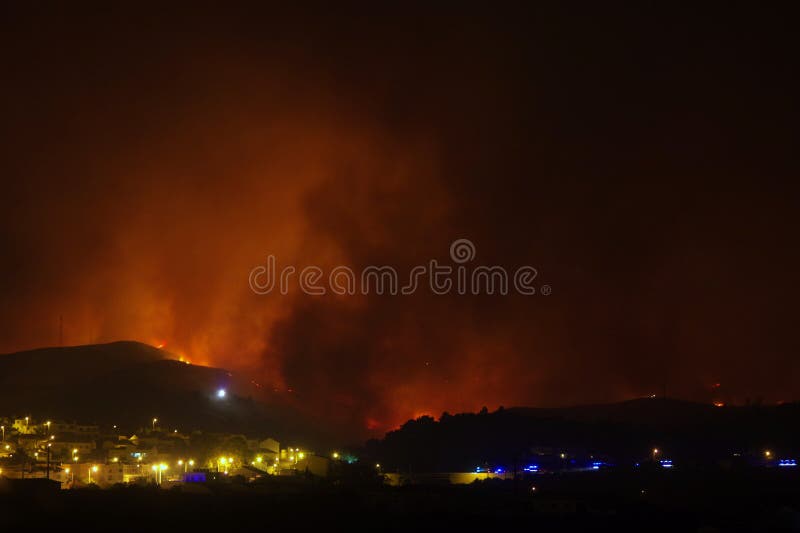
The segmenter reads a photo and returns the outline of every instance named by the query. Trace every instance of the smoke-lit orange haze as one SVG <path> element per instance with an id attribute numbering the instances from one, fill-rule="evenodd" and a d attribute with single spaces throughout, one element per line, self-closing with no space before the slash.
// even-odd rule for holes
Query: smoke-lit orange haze
<path id="1" fill-rule="evenodd" d="M 710 384 L 721 382 L 726 401 L 794 398 L 800 370 L 793 319 L 797 298 L 795 236 L 798 209 L 796 184 L 792 82 L 784 70 L 770 67 L 790 45 L 754 37 L 719 15 L 633 20 L 631 14 L 547 8 L 526 12 L 434 9 L 424 17 L 389 8 L 370 19 L 344 10 L 340 15 L 207 6 L 188 10 L 159 8 L 159 17 L 128 7 L 46 9 L 22 6 L 2 8 L 2 199 L 0 243 L 0 353 L 57 344 L 61 315 L 65 345 L 133 339 L 164 347 L 196 363 L 228 367 L 268 401 L 289 402 L 340 431 L 379 433 L 414 415 L 514 405 L 555 405 L 623 399 L 658 392 L 710 402 Z M 432 259 L 447 260 L 449 244 L 466 237 L 477 246 L 476 264 L 535 267 L 554 291 L 550 297 L 435 296 L 427 291 L 405 297 L 255 294 L 248 287 L 249 270 L 276 255 L 278 267 L 393 265 L 401 274 Z"/>

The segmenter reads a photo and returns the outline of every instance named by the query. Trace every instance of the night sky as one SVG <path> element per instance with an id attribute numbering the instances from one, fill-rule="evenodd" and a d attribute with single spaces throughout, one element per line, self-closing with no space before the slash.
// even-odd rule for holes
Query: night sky
<path id="1" fill-rule="evenodd" d="M 260 390 L 354 431 L 381 432 L 415 415 L 520 405 L 560 405 L 621 400 L 656 393 L 700 401 L 800 400 L 798 346 L 798 123 L 795 19 L 775 9 L 727 5 L 680 9 L 670 4 L 523 6 L 399 3 L 395 7 L 350 5 L 323 12 L 192 2 L 182 8 L 135 2 L 105 8 L 4 2 L 0 10 L 0 199 L 0 353 L 58 344 L 61 315 L 66 345 L 130 339 L 159 345 L 198 364 L 224 366 L 261 384 Z M 392 265 L 402 273 L 431 259 L 448 262 L 451 241 L 467 237 L 477 248 L 476 264 L 534 267 L 554 291 L 548 296 L 438 296 L 424 290 L 410 296 L 254 295 L 248 287 L 248 272 L 274 253 L 280 266 Z"/>

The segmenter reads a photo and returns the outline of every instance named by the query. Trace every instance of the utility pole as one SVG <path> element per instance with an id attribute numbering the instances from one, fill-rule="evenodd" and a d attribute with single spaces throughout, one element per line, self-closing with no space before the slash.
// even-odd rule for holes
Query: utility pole
<path id="1" fill-rule="evenodd" d="M 51 450 L 51 446 L 48 442 L 47 451 L 47 458 L 46 473 L 46 477 L 49 481 L 50 477 L 50 468 Z"/>

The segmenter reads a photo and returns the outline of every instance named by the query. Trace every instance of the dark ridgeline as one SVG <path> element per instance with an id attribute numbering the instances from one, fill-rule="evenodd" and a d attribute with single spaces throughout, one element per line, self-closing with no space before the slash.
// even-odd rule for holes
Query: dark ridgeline
<path id="1" fill-rule="evenodd" d="M 800 435 L 797 430 L 800 419 L 800 404 L 724 407 L 673 400 L 644 398 L 615 404 L 546 409 L 513 408 L 453 415 L 444 413 L 438 421 L 428 416 L 408 421 L 400 429 L 388 433 L 383 439 L 370 441 L 364 451 L 365 455 L 381 462 L 387 471 L 446 472 L 472 471 L 484 464 L 522 469 L 525 463 L 545 449 L 556 455 L 565 450 L 572 456 L 601 457 L 619 466 L 629 466 L 649 460 L 654 446 L 660 449 L 659 458 L 668 457 L 684 465 L 707 465 L 734 461 L 738 457 L 756 457 L 768 448 L 776 456 L 791 457 L 800 450 Z"/>
<path id="2" fill-rule="evenodd" d="M 185 364 L 169 352 L 139 342 L 123 341 L 107 344 L 47 348 L 0 355 L 0 405 L 5 416 L 33 414 L 37 418 L 95 423 L 106 426 L 117 425 L 121 430 L 132 433 L 156 417 L 169 428 L 251 434 L 255 436 L 294 435 L 310 444 L 320 441 L 320 436 L 288 405 L 268 405 L 251 397 L 241 378 L 224 369 Z M 225 400 L 219 402 L 215 392 L 223 387 L 229 390 Z"/>
<path id="3" fill-rule="evenodd" d="M 438 421 L 428 417 L 411 420 L 382 439 L 368 442 L 361 452 L 370 462 L 379 462 L 389 471 L 442 472 L 471 471 L 484 463 L 511 468 L 529 459 L 536 449 L 566 450 L 572 455 L 599 455 L 622 465 L 645 459 L 653 447 L 661 448 L 671 458 L 683 464 L 730 460 L 734 453 L 746 456 L 769 448 L 778 456 L 791 457 L 800 447 L 797 429 L 800 418 L 799 404 L 732 406 L 723 407 L 661 398 L 644 398 L 620 403 L 559 408 L 513 408 L 452 415 L 444 413 Z M 171 428 L 251 434 L 292 440 L 320 450 L 334 449 L 333 438 L 310 418 L 287 405 L 248 396 L 242 379 L 226 370 L 180 363 L 165 351 L 137 342 L 119 342 L 110 344 L 43 349 L 0 356 L 0 404 L 7 415 L 16 414 L 97 423 L 132 431 L 147 424 L 155 415 Z M 215 397 L 216 389 L 229 386 L 229 396 L 222 402 Z"/>

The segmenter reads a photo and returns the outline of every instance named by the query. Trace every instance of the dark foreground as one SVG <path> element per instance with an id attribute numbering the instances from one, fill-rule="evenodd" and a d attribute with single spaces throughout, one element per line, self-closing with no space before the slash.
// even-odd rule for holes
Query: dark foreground
<path id="1" fill-rule="evenodd" d="M 800 477 L 794 472 L 774 469 L 737 472 L 595 472 L 558 476 L 539 475 L 529 480 L 484 482 L 466 486 L 413 486 L 397 488 L 370 486 L 336 486 L 320 482 L 277 480 L 248 484 L 229 483 L 167 490 L 150 487 L 121 487 L 107 490 L 39 491 L 6 491 L 0 495 L 0 515 L 4 531 L 70 528 L 80 530 L 139 531 L 315 530 L 320 531 L 369 530 L 390 531 L 436 530 L 443 531 L 700 531 L 800 531 Z"/>

